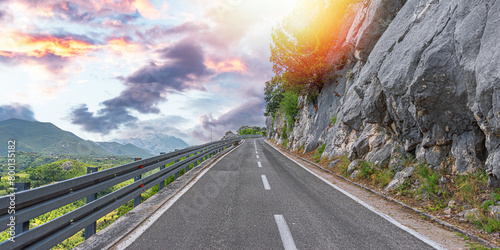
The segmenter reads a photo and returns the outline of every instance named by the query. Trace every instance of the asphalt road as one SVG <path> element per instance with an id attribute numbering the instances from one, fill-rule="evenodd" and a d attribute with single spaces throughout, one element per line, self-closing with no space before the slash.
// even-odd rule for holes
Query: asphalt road
<path id="1" fill-rule="evenodd" d="M 261 139 L 247 141 L 216 164 L 144 233 L 126 249 L 301 249 L 434 249 L 432 247 L 359 204 L 312 175 L 271 147 Z"/>

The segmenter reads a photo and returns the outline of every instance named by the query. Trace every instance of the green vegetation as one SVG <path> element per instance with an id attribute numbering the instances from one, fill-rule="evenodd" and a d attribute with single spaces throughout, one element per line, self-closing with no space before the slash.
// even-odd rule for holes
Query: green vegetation
<path id="1" fill-rule="evenodd" d="M 353 74 L 352 70 L 349 70 L 346 74 L 346 78 L 350 80 L 353 80 L 354 78 L 354 72 Z"/>
<path id="2" fill-rule="evenodd" d="M 312 92 L 312 90 L 320 91 L 324 84 L 324 79 L 332 70 L 332 66 L 330 66 L 328 56 L 332 49 L 341 44 L 340 31 L 342 27 L 342 22 L 345 16 L 350 13 L 349 6 L 352 2 L 351 0 L 319 0 L 315 1 L 301 1 L 289 16 L 285 17 L 279 25 L 273 29 L 272 36 L 273 42 L 271 45 L 271 60 L 273 63 L 273 70 L 276 75 L 283 77 L 284 89 L 304 89 L 307 83 L 310 88 L 307 92 Z"/>
<path id="3" fill-rule="evenodd" d="M 471 204 L 476 207 L 481 205 L 482 200 L 479 194 L 482 193 L 487 185 L 488 179 L 488 175 L 483 169 L 479 169 L 474 172 L 467 175 L 460 175 L 455 177 L 455 186 L 458 188 L 454 195 L 454 199 L 461 202 L 465 202 Z M 500 201 L 500 197 L 497 192 L 492 192 L 492 201 Z"/>
<path id="4" fill-rule="evenodd" d="M 281 84 L 280 85 L 281 79 L 278 77 L 273 77 L 272 80 L 265 83 L 265 87 L 264 91 L 265 97 L 266 107 L 264 115 L 267 116 L 273 116 L 273 123 L 280 106 L 281 100 L 284 98 L 283 93 L 284 91 Z"/>
<path id="5" fill-rule="evenodd" d="M 266 132 L 266 127 L 259 127 L 255 126 L 253 127 L 245 126 L 241 126 L 237 131 L 238 134 L 241 135 L 261 135 L 265 137 L 267 133 Z"/>
<path id="6" fill-rule="evenodd" d="M 242 135 L 260 135 L 264 137 L 266 137 L 267 136 L 266 127 L 260 127 L 256 126 L 252 127 L 246 126 L 242 126 L 237 130 L 237 134 L 234 133 L 230 130 L 225 133 L 224 137 L 221 138 L 222 140 L 227 139 L 233 138 Z"/>
<path id="7" fill-rule="evenodd" d="M 73 159 L 82 163 L 99 167 L 109 164 L 119 165 L 127 163 L 133 160 L 133 158 L 125 156 L 106 156 L 108 157 L 98 156 L 67 155 L 61 154 L 45 155 L 37 153 L 29 152 L 18 151 L 16 154 L 16 173 L 18 173 L 29 168 L 34 168 L 58 161 L 65 160 L 71 160 Z M 8 164 L 7 163 L 7 156 L 0 156 L 0 174 L 4 174 L 6 172 Z"/>
<path id="8" fill-rule="evenodd" d="M 500 222 L 498 219 L 489 217 L 484 214 L 485 213 L 480 213 L 480 218 L 477 219 L 472 217 L 468 218 L 475 226 L 489 233 L 491 233 L 496 232 L 500 230 Z"/>
<path id="9" fill-rule="evenodd" d="M 287 148 L 288 147 L 288 143 L 289 143 L 288 139 L 284 139 L 282 144 L 283 146 L 283 147 Z"/>
<path id="10" fill-rule="evenodd" d="M 298 97 L 297 95 L 290 92 L 285 92 L 282 100 L 280 103 L 280 109 L 285 116 L 288 125 L 290 130 L 293 128 L 293 124 L 295 123 L 295 117 L 298 113 Z"/>
<path id="11" fill-rule="evenodd" d="M 101 157 L 81 156 L 76 156 L 80 160 L 72 159 L 64 159 L 39 166 L 31 167 L 16 174 L 16 182 L 31 182 L 31 188 L 33 188 L 49 184 L 54 182 L 77 177 L 86 174 L 86 167 L 97 167 L 102 170 L 133 161 L 133 158 L 123 157 L 109 157 L 105 158 Z M 76 209 L 85 204 L 85 199 L 81 199 L 54 210 L 30 220 L 30 229 L 34 228 Z M 125 214 L 133 208 L 133 201 L 131 200 L 114 211 L 103 217 L 97 221 L 97 231 L 102 230 L 120 217 Z M 72 249 L 78 244 L 84 241 L 84 229 L 52 248 L 55 249 Z M 132 178 L 105 190 L 98 192 L 98 197 L 102 197 L 128 185 L 132 183 Z M 157 185 L 141 194 L 141 201 L 144 201 L 159 191 L 159 186 Z M 1 195 L 5 195 L 10 186 L 8 185 L 6 176 L 1 178 L 0 187 Z M 0 242 L 8 239 L 8 231 L 0 232 Z M 165 186 L 174 181 L 173 175 L 165 180 Z M 158 171 L 160 169 L 155 169 L 144 174 L 143 178 Z M 184 175 L 184 170 L 180 170 L 179 176 Z M 195 164 L 191 164 L 188 168 L 192 169 Z M 167 166 L 174 164 L 170 163 Z"/>
<path id="12" fill-rule="evenodd" d="M 299 94 L 307 98 L 308 103 L 316 103 L 320 92 L 326 82 L 337 82 L 337 78 L 343 77 L 334 73 L 334 72 L 343 68 L 348 59 L 335 49 L 340 46 L 342 39 L 340 31 L 344 21 L 352 12 L 350 8 L 352 0 L 318 0 L 314 1 L 301 1 L 289 16 L 285 17 L 277 26 L 273 28 L 270 60 L 273 64 L 274 77 L 265 84 L 265 97 L 266 107 L 264 115 L 273 117 L 273 126 L 277 114 L 280 110 L 286 117 L 290 131 L 295 121 L 294 117 L 298 112 L 297 101 Z M 332 64 L 330 60 L 332 51 L 337 57 L 336 61 Z"/>
<path id="13" fill-rule="evenodd" d="M 326 145 L 327 144 L 323 144 L 317 148 L 315 152 L 313 157 L 316 162 L 319 162 L 321 160 L 321 156 L 325 149 Z"/>
<path id="14" fill-rule="evenodd" d="M 370 162 L 362 161 L 359 167 L 359 172 L 355 179 L 368 181 L 371 184 L 381 188 L 385 187 L 393 178 L 395 173 L 389 169 L 389 167 L 385 164 L 380 166 Z"/>
<path id="15" fill-rule="evenodd" d="M 69 157 L 60 155 L 42 155 L 37 153 L 18 151 L 16 153 L 16 172 L 24 170 L 30 167 L 35 167 L 54 162 L 63 159 L 69 159 Z M 0 174 L 7 171 L 8 164 L 8 160 L 7 156 L 0 156 Z"/>
<path id="16" fill-rule="evenodd" d="M 342 160 L 331 170 L 337 170 L 340 175 L 347 177 L 348 173 L 347 172 L 348 167 L 350 163 L 350 162 L 347 157 L 348 156 L 343 156 L 339 159 Z"/>
<path id="17" fill-rule="evenodd" d="M 333 115 L 331 119 L 330 120 L 329 126 L 330 124 L 330 126 L 334 126 L 336 123 L 337 119 L 337 115 Z"/>
<path id="18" fill-rule="evenodd" d="M 287 139 L 287 124 L 285 121 L 285 125 L 284 127 L 281 135 L 281 139 Z"/>

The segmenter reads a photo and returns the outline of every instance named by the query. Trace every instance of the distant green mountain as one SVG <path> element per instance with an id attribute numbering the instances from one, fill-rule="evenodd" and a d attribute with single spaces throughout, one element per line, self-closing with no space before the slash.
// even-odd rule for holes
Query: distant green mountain
<path id="1" fill-rule="evenodd" d="M 126 156 L 135 157 L 146 158 L 155 156 L 144 149 L 140 148 L 129 143 L 124 145 L 121 144 L 116 142 L 96 142 L 97 144 L 107 151 L 114 155 L 122 155 Z"/>
<path id="2" fill-rule="evenodd" d="M 182 149 L 190 146 L 181 139 L 176 137 L 163 134 L 159 133 L 148 133 L 141 136 L 132 138 L 124 139 L 114 139 L 111 141 L 117 142 L 121 144 L 132 144 L 136 146 L 147 150 L 156 154 L 160 154 L 162 152 L 168 153 L 177 149 Z"/>
<path id="3" fill-rule="evenodd" d="M 45 154 L 87 155 L 105 156 L 110 155 L 124 155 L 134 157 L 150 157 L 153 155 L 140 148 L 130 145 L 108 145 L 108 143 L 98 143 L 88 140 L 84 140 L 70 132 L 61 129 L 51 123 L 46 123 L 34 121 L 29 121 L 14 118 L 0 121 L 0 142 L 4 142 L 6 146 L 9 139 L 16 139 L 16 151 L 35 152 Z M 0 155 L 7 155 L 7 145 L 4 150 L 0 148 Z"/>

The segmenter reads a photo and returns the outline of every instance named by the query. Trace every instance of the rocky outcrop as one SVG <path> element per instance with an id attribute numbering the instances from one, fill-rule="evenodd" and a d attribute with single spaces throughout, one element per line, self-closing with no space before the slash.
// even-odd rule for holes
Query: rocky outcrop
<path id="1" fill-rule="evenodd" d="M 292 149 L 318 142 L 327 144 L 322 157 L 348 156 L 349 160 L 361 159 L 381 164 L 392 163 L 397 154 L 411 154 L 434 167 L 446 167 L 457 173 L 465 173 L 484 166 L 490 176 L 490 186 L 498 186 L 500 182 L 500 60 L 500 45 L 497 41 L 500 36 L 500 1 L 464 0 L 373 0 L 364 2 L 358 10 L 344 44 L 351 56 L 343 70 L 335 73 L 342 76 L 323 87 L 316 103 L 307 103 L 305 97 L 300 97 L 299 104 L 301 108 L 292 132 L 287 134 Z M 276 120 L 269 136 L 280 138 L 279 125 Z M 335 125 L 329 122 L 335 116 Z"/>
<path id="2" fill-rule="evenodd" d="M 61 166 L 61 167 L 64 171 L 68 171 L 74 168 L 73 167 L 73 166 L 71 161 L 68 161 L 64 163 Z"/>
<path id="3" fill-rule="evenodd" d="M 405 168 L 403 171 L 399 172 L 396 173 L 393 179 L 384 189 L 386 191 L 393 190 L 400 186 L 400 185 L 404 183 L 404 181 L 409 179 L 413 173 L 415 169 L 415 168 L 410 166 L 410 167 Z"/>

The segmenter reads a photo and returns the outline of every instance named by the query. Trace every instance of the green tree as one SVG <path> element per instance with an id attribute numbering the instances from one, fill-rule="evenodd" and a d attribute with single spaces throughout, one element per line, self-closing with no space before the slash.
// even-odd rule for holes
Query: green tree
<path id="1" fill-rule="evenodd" d="M 298 113 L 299 108 L 298 107 L 298 95 L 291 92 L 284 92 L 282 101 L 280 102 L 280 106 L 281 112 L 285 115 L 289 129 L 292 129 L 293 125 L 295 121 L 295 117 Z"/>
<path id="2" fill-rule="evenodd" d="M 349 7 L 353 0 L 312 0 L 306 1 L 302 0 L 289 16 L 285 17 L 272 32 L 271 57 L 270 59 L 273 64 L 273 70 L 276 75 L 283 78 L 283 86 L 286 90 L 290 88 L 304 88 L 306 85 L 315 90 L 320 91 L 324 84 L 323 79 L 333 68 L 330 64 L 331 50 L 343 42 L 340 32 L 344 18 L 349 11 Z"/>
<path id="3" fill-rule="evenodd" d="M 283 98 L 283 93 L 284 91 L 282 87 L 282 78 L 278 76 L 275 76 L 269 81 L 265 83 L 265 87 L 264 91 L 265 97 L 266 107 L 264 115 L 267 116 L 272 116 L 274 117 L 279 108 L 280 103 Z"/>

